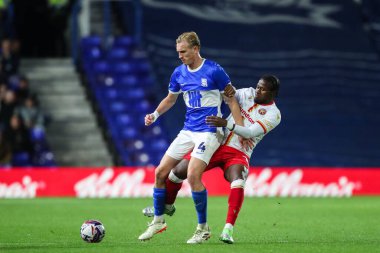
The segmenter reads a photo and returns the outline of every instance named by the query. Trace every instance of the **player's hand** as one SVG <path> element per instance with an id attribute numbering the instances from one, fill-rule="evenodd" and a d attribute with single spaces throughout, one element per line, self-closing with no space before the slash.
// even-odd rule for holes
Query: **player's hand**
<path id="1" fill-rule="evenodd" d="M 234 87 L 230 84 L 226 86 L 224 90 L 224 94 L 226 97 L 230 97 L 229 98 L 234 96 L 236 92 Z"/>
<path id="2" fill-rule="evenodd" d="M 224 119 L 217 116 L 210 116 L 206 117 L 206 124 L 211 126 L 218 127 L 225 127 L 227 124 L 227 120 Z"/>
<path id="3" fill-rule="evenodd" d="M 145 125 L 148 126 L 155 122 L 155 120 L 156 120 L 154 115 L 152 114 L 147 114 L 145 117 Z"/>
<path id="4" fill-rule="evenodd" d="M 255 145 L 253 138 L 249 139 L 244 139 L 246 138 L 239 137 L 239 141 L 240 141 L 244 149 L 247 151 L 252 150 Z"/>

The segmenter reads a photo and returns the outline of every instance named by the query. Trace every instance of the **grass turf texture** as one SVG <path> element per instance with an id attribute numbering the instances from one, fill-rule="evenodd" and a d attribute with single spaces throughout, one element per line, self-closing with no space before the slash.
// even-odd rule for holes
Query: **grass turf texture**
<path id="1" fill-rule="evenodd" d="M 168 230 L 146 242 L 141 242 L 136 239 L 145 230 L 147 222 L 152 220 L 142 215 L 141 209 L 152 203 L 152 199 L 87 199 L 55 198 L 15 200 L 0 200 L 0 252 L 109 252 L 149 252 L 160 253 L 173 252 L 177 253 L 186 252 L 216 252 L 220 253 L 241 252 L 329 252 L 380 252 L 380 197 L 330 198 L 246 198 L 235 228 L 234 236 L 235 244 L 229 245 L 217 240 L 224 225 L 227 206 L 227 197 L 209 197 L 208 212 L 208 220 L 212 233 L 211 240 L 201 245 L 187 245 L 185 241 L 191 237 L 197 223 L 194 206 L 191 198 L 181 198 L 177 200 L 177 213 L 172 217 L 166 217 Z M 100 219 L 106 228 L 106 235 L 103 241 L 97 244 L 90 244 L 82 241 L 79 234 L 81 223 L 87 219 Z"/>

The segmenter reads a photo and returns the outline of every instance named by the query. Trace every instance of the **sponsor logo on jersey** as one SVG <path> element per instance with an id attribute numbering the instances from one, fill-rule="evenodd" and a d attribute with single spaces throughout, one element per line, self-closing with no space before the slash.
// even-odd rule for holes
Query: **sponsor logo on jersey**
<path id="1" fill-rule="evenodd" d="M 205 78 L 201 78 L 201 86 L 206 87 L 208 86 L 207 81 L 207 79 Z"/>
<path id="2" fill-rule="evenodd" d="M 255 122 L 250 116 L 249 113 L 247 113 L 242 107 L 241 109 L 241 113 L 243 116 L 244 117 L 252 124 L 256 123 Z"/>
<path id="3" fill-rule="evenodd" d="M 258 110 L 259 114 L 261 115 L 265 115 L 267 111 L 266 109 L 262 108 Z"/>

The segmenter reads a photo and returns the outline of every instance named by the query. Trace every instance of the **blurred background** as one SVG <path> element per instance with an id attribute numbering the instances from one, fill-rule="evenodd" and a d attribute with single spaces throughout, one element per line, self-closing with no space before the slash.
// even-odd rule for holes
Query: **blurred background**
<path id="1" fill-rule="evenodd" d="M 95 166 L 157 166 L 168 146 L 183 126 L 185 108 L 182 99 L 152 127 L 144 127 L 144 115 L 151 112 L 167 94 L 167 87 L 171 73 L 180 63 L 175 48 L 175 38 L 184 31 L 196 31 L 201 39 L 201 55 L 222 64 L 236 88 L 255 86 L 259 78 L 266 73 L 277 75 L 282 83 L 276 103 L 282 113 L 282 122 L 254 151 L 250 165 L 258 166 L 378 167 L 380 163 L 380 134 L 378 130 L 380 102 L 380 1 L 376 0 L 194 0 L 190 1 L 152 0 L 108 1 L 100 0 L 0 0 L 1 75 L 0 80 L 0 166 L 4 168 L 19 167 Z"/>

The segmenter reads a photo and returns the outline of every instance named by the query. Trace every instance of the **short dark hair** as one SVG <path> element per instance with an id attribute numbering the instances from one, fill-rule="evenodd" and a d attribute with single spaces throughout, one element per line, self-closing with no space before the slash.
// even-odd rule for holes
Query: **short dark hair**
<path id="1" fill-rule="evenodd" d="M 261 77 L 261 79 L 265 81 L 265 83 L 267 83 L 271 85 L 271 91 L 273 91 L 276 98 L 278 96 L 280 85 L 280 81 L 276 76 L 267 74 Z"/>

